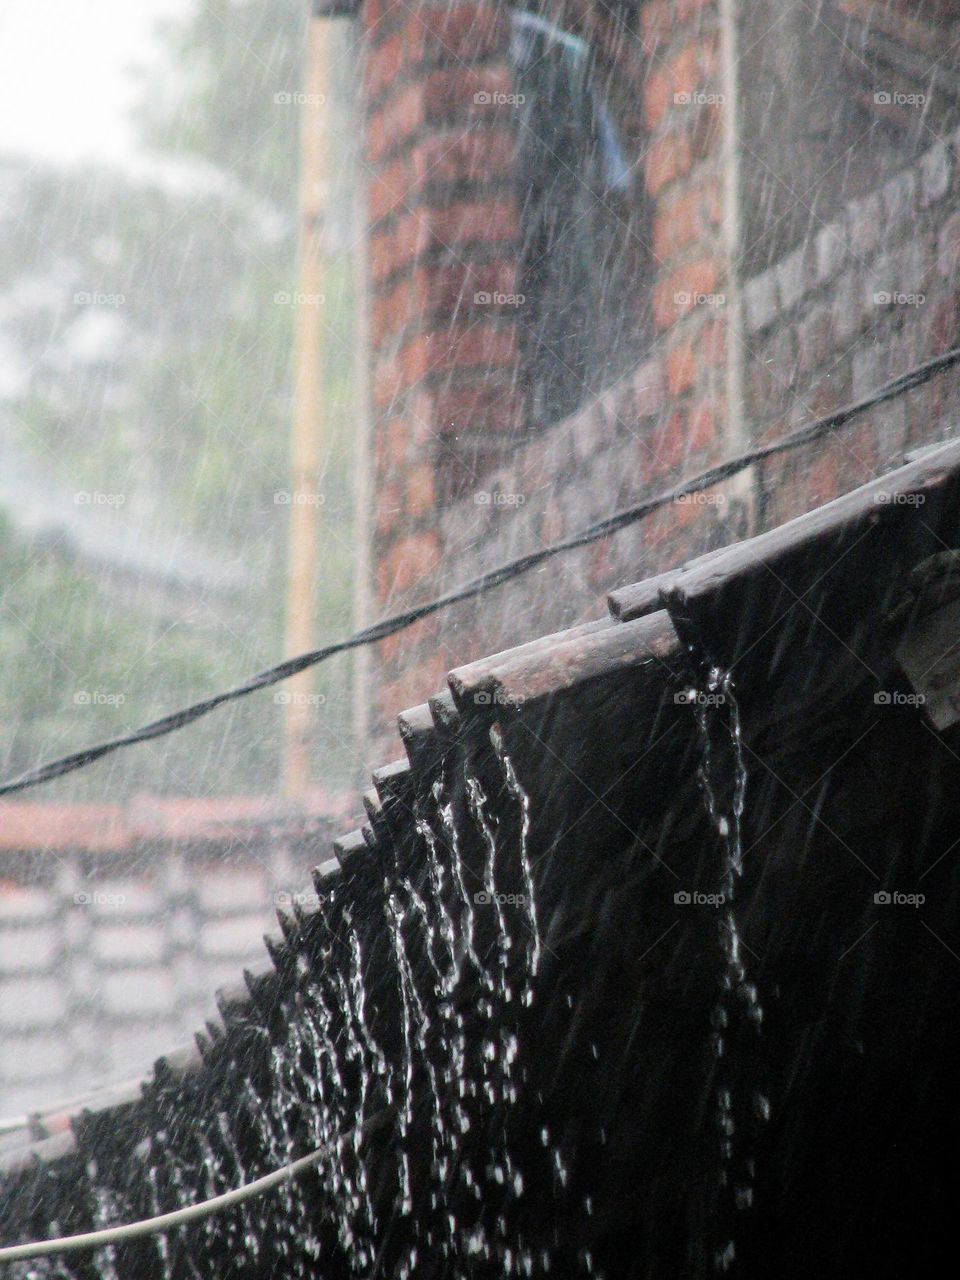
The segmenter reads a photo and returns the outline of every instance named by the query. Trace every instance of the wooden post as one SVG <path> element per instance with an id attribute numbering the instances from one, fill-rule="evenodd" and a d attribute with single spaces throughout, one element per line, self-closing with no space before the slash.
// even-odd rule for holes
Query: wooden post
<path id="1" fill-rule="evenodd" d="M 327 210 L 328 146 L 327 96 L 328 90 L 328 45 L 326 20 L 311 16 L 308 23 L 303 98 L 301 105 L 300 180 L 300 233 L 298 295 L 294 300 L 295 334 L 295 379 L 291 450 L 291 480 L 288 543 L 288 568 L 285 652 L 289 657 L 316 647 L 316 582 L 319 524 L 319 496 L 317 490 L 324 423 L 324 360 L 322 312 L 325 277 L 324 233 Z M 306 670 L 286 683 L 283 761 L 284 794 L 302 798 L 310 782 L 310 733 L 316 711 L 313 704 L 314 673 Z"/>
<path id="2" fill-rule="evenodd" d="M 353 222 L 351 283 L 355 341 L 354 392 L 352 401 L 354 485 L 354 572 L 353 615 L 354 629 L 359 630 L 373 622 L 371 587 L 373 484 L 371 450 L 369 307 L 369 269 L 367 252 L 368 210 L 363 172 L 363 99 L 357 53 L 353 51 L 356 91 L 351 99 L 352 136 L 351 169 Z M 371 767 L 365 758 L 369 732 L 371 649 L 362 646 L 354 654 L 353 739 L 364 777 Z"/>
<path id="3" fill-rule="evenodd" d="M 750 426 L 746 418 L 744 385 L 745 369 L 744 319 L 742 293 L 742 234 L 739 127 L 740 104 L 738 20 L 739 0 L 719 0 L 721 77 L 722 87 L 723 238 L 727 262 L 726 283 L 726 448 L 733 454 L 747 450 L 751 444 Z M 737 535 L 742 539 L 756 533 L 759 468 L 753 467 L 728 480 L 724 491 L 742 513 Z"/>

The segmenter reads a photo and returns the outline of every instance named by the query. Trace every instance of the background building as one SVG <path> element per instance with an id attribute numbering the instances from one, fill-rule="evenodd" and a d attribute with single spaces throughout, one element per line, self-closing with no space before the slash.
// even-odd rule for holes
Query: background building
<path id="1" fill-rule="evenodd" d="M 356 13 L 364 39 L 373 424 L 373 613 L 378 616 L 557 539 L 708 466 L 856 400 L 956 343 L 960 233 L 955 5 L 841 0 L 811 10 L 710 0 L 509 5 L 487 0 L 338 3 L 320 9 Z M 488 651 L 595 615 L 597 595 L 716 545 L 775 526 L 879 474 L 912 447 L 951 434 L 958 377 L 949 371 L 921 389 L 873 409 L 826 441 L 752 468 L 747 475 L 682 504 L 381 644 L 372 676 L 380 730 L 452 667 Z"/>

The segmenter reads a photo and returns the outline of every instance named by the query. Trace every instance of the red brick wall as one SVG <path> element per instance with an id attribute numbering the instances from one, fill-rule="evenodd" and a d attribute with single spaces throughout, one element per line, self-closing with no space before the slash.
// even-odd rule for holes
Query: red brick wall
<path id="1" fill-rule="evenodd" d="M 416 1 L 368 0 L 361 11 L 367 40 L 366 75 L 370 288 L 376 525 L 374 540 L 377 608 L 384 613 L 427 581 L 441 563 L 442 551 L 436 527 L 437 512 L 503 459 L 513 446 L 519 425 L 516 389 L 517 346 L 510 309 L 475 302 L 476 294 L 514 294 L 518 251 L 518 210 L 513 171 L 515 143 L 506 109 L 491 98 L 511 92 L 512 79 L 505 55 L 509 30 L 502 8 L 492 0 Z M 390 686 L 399 678 L 394 645 L 384 644 L 379 653 L 382 680 Z M 386 697 L 390 706 L 407 699 L 405 691 Z"/>
<path id="2" fill-rule="evenodd" d="M 472 114 L 474 85 L 508 86 L 504 18 L 494 0 L 457 5 L 400 7 L 369 2 L 364 12 L 370 39 L 369 155 L 376 172 L 371 191 L 377 461 L 378 607 L 381 614 L 464 581 L 495 564 L 543 545 L 745 447 L 750 439 L 773 438 L 859 395 L 957 341 L 960 214 L 953 213 L 960 184 L 952 136 L 824 225 L 811 218 L 807 239 L 747 281 L 737 281 L 724 238 L 725 163 L 722 134 L 726 101 L 717 0 L 650 0 L 633 11 L 581 0 L 548 6 L 552 19 L 591 38 L 639 104 L 636 126 L 625 132 L 652 208 L 652 279 L 636 282 L 650 295 L 654 334 L 638 367 L 564 421 L 524 435 L 509 387 L 516 371 L 514 315 L 479 316 L 469 302 L 475 289 L 507 291 L 517 262 L 519 193 L 510 184 L 510 118 Z M 830 442 L 769 463 L 735 484 L 673 507 L 588 549 L 563 555 L 535 572 L 380 646 L 374 721 L 385 731 L 396 712 L 436 691 L 450 666 L 602 612 L 605 591 L 817 505 L 899 461 L 905 448 L 948 432 L 958 381 L 951 375 L 857 420 Z M 737 291 L 742 290 L 742 424 L 728 423 L 730 358 Z M 441 138 L 449 140 L 452 170 L 428 170 Z M 426 232 L 443 222 L 443 243 Z M 907 301 L 873 300 L 886 292 Z"/>
<path id="3" fill-rule="evenodd" d="M 399 507 L 415 522 L 434 501 L 424 473 L 410 463 L 432 464 L 443 499 L 503 452 L 502 436 L 516 424 L 511 396 L 516 348 L 510 313 L 474 302 L 475 293 L 512 293 L 515 281 L 518 217 L 512 170 L 514 139 L 503 109 L 483 98 L 511 91 L 511 76 L 504 57 L 507 28 L 502 11 L 488 0 L 465 3 L 394 3 L 385 0 L 364 6 L 369 45 L 367 73 L 371 302 L 374 400 L 378 421 L 378 479 L 397 486 L 385 508 Z"/>
<path id="4" fill-rule="evenodd" d="M 538 492 L 577 472 L 556 449 L 562 428 L 549 426 L 545 437 L 524 444 L 517 380 L 517 309 L 476 304 L 474 295 L 516 292 L 521 199 L 513 165 L 515 128 L 510 109 L 476 100 L 478 95 L 512 92 L 505 8 L 496 0 L 404 4 L 370 0 L 362 8 L 367 40 L 366 81 L 370 227 L 372 378 L 375 419 L 376 599 L 381 615 L 456 580 L 486 561 L 471 552 L 471 529 L 515 526 L 515 540 L 533 520 L 533 538 L 555 537 L 588 508 L 599 514 L 688 463 L 715 458 L 723 428 L 724 313 L 711 300 L 724 290 L 725 266 L 720 247 L 721 177 L 716 97 L 718 31 L 713 5 L 688 2 L 672 11 L 654 3 L 633 14 L 583 0 L 547 9 L 551 19 L 590 38 L 617 94 L 618 122 L 636 167 L 639 197 L 655 204 L 651 246 L 655 278 L 643 283 L 657 336 L 657 358 L 609 397 L 618 425 L 596 442 L 599 460 L 619 432 L 628 455 L 613 487 L 591 478 L 576 505 L 556 494 L 539 512 Z M 491 647 L 495 627 L 467 613 L 431 623 L 379 646 L 376 703 L 380 723 L 439 684 L 448 666 Z M 610 583 L 611 563 L 603 547 L 586 557 L 586 588 L 552 615 L 566 621 Z M 507 465 L 513 487 L 501 503 L 488 477 Z M 515 625 L 538 630 L 548 615 L 541 609 Z"/>

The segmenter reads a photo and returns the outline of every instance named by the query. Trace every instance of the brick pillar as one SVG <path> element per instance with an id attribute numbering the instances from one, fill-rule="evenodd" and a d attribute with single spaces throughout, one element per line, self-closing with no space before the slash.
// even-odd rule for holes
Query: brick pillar
<path id="1" fill-rule="evenodd" d="M 734 284 L 731 274 L 728 229 L 725 225 L 725 158 L 723 143 L 723 112 L 728 109 L 721 57 L 719 0 L 650 0 L 642 10 L 643 35 L 651 63 L 645 86 L 644 112 L 649 138 L 644 164 L 646 188 L 655 205 L 653 244 L 656 268 L 653 302 L 654 325 L 662 348 L 671 413 L 662 428 L 660 462 L 677 469 L 716 455 L 728 423 L 728 349 L 735 308 L 728 306 Z"/>
<path id="2" fill-rule="evenodd" d="M 484 475 L 503 461 L 519 430 L 516 315 L 506 299 L 515 294 L 519 246 L 519 214 L 515 179 L 515 126 L 508 50 L 509 21 L 499 0 L 366 0 L 362 14 L 367 41 L 366 84 L 371 343 L 377 612 L 381 615 L 428 591 L 443 554 L 438 527 L 439 511 L 459 495 L 481 487 Z M 396 683 L 395 646 L 383 645 L 380 652 L 382 686 Z M 407 692 L 379 697 L 381 716 L 397 711 Z"/>

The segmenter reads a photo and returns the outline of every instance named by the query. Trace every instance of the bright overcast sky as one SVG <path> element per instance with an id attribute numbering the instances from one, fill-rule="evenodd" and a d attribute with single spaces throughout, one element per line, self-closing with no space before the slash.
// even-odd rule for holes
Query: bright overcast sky
<path id="1" fill-rule="evenodd" d="M 135 156 L 135 143 L 125 117 L 137 94 L 131 67 L 152 60 L 154 27 L 158 19 L 179 14 L 198 0 L 0 0 L 0 155 L 13 153 L 47 159 L 95 158 L 123 163 Z"/>

